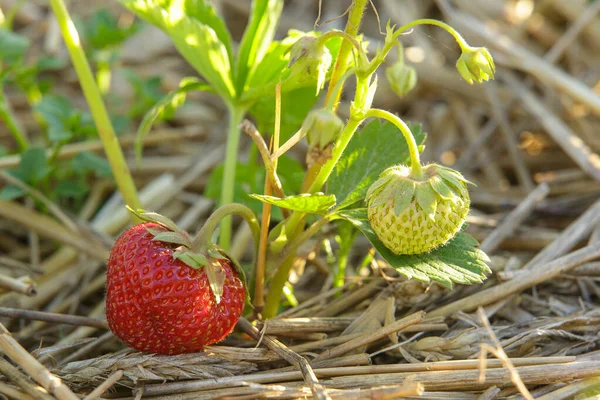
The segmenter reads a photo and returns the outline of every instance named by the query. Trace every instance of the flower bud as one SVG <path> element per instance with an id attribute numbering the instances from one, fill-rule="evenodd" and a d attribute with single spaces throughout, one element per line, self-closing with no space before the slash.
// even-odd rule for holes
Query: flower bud
<path id="1" fill-rule="evenodd" d="M 290 51 L 290 61 L 288 67 L 291 70 L 288 79 L 293 79 L 299 82 L 311 81 L 316 79 L 317 83 L 317 94 L 322 90 L 325 84 L 327 73 L 332 63 L 332 57 L 328 48 L 315 37 L 304 36 L 291 46 Z"/>
<path id="2" fill-rule="evenodd" d="M 495 65 L 492 57 L 488 50 L 484 47 L 465 47 L 456 64 L 456 67 L 461 76 L 470 84 L 472 84 L 474 80 L 480 83 L 483 81 L 487 81 L 490 79 L 494 79 Z"/>
<path id="3" fill-rule="evenodd" d="M 417 82 L 417 75 L 416 70 L 412 67 L 400 62 L 398 62 L 386 69 L 386 76 L 393 91 L 400 97 L 404 96 L 413 89 Z"/>
<path id="4" fill-rule="evenodd" d="M 329 157 L 330 149 L 332 144 L 341 134 L 345 125 L 343 121 L 331 110 L 323 108 L 323 109 L 314 110 L 309 113 L 303 124 L 302 129 L 306 133 L 309 146 L 309 151 L 307 155 L 307 164 L 311 165 L 322 156 Z"/>

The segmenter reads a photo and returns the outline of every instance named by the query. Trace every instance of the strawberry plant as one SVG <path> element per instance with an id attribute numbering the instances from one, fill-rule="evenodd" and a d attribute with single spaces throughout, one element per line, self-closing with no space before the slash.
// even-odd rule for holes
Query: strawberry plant
<path id="1" fill-rule="evenodd" d="M 227 147 L 221 178 L 220 206 L 194 240 L 159 214 L 137 213 L 136 218 L 148 221 L 125 232 L 116 243 L 109 263 L 107 309 L 112 330 L 127 343 L 141 350 L 171 353 L 193 351 L 223 338 L 241 312 L 240 270 L 227 254 L 231 236 L 231 212 L 241 213 L 251 225 L 258 247 L 249 289 L 256 316 L 269 318 L 277 314 L 293 262 L 301 246 L 328 225 L 337 226 L 341 257 L 335 280 L 336 285 L 343 284 L 348 253 L 357 232 L 361 232 L 388 264 L 404 276 L 428 282 L 432 280 L 447 286 L 483 282 L 488 271 L 486 255 L 478 249 L 476 241 L 463 230 L 470 203 L 465 178 L 457 171 L 436 164 L 422 165 L 420 155 L 426 137 L 419 125 L 409 125 L 396 115 L 372 106 L 378 85 L 378 72 L 392 49 L 399 49 L 399 61 L 385 72 L 395 93 L 403 96 L 416 84 L 416 72 L 404 64 L 399 38 L 418 25 L 433 25 L 450 32 L 463 52 L 456 63 L 457 75 L 472 84 L 494 78 L 495 65 L 487 49 L 471 47 L 453 28 L 437 20 L 419 19 L 400 27 L 387 25 L 382 44 L 373 55 L 366 51 L 367 45 L 358 29 L 368 0 L 353 0 L 345 31 L 311 32 L 290 31 L 280 42 L 273 39 L 283 4 L 281 0 L 254 0 L 249 22 L 236 52 L 225 23 L 207 0 L 120 0 L 130 11 L 167 32 L 179 52 L 201 76 L 183 79 L 178 89 L 157 102 L 144 118 L 137 133 L 139 139 L 150 132 L 153 123 L 182 103 L 189 91 L 210 91 L 220 96 L 229 111 Z M 116 179 L 127 202 L 137 209 L 135 193 L 118 147 L 111 146 L 108 120 L 96 86 L 68 27 L 68 15 L 61 0 L 52 1 L 100 134 L 104 136 L 107 154 Z M 241 127 L 253 138 L 265 168 L 263 192 L 249 196 L 263 203 L 260 229 L 252 210 L 234 202 Z M 308 142 L 307 167 L 301 187 L 282 180 L 279 159 L 305 137 Z M 346 81 L 355 82 L 346 121 L 337 112 Z M 249 121 L 240 124 L 247 115 L 254 118 L 259 130 L 271 134 L 271 147 Z M 182 284 L 181 279 L 191 288 L 161 297 L 161 290 Z M 218 335 L 197 325 L 200 320 L 213 321 L 220 328 Z M 271 228 L 272 206 L 282 209 L 281 221 Z M 210 242 L 210 235 L 219 223 L 220 248 Z M 157 337 L 173 333 L 174 347 L 168 347 Z M 169 302 L 186 304 L 192 311 L 184 318 L 185 309 L 169 307 Z M 328 87 L 322 106 L 314 108 L 324 88 Z M 250 176 L 250 189 L 258 189 Z"/>

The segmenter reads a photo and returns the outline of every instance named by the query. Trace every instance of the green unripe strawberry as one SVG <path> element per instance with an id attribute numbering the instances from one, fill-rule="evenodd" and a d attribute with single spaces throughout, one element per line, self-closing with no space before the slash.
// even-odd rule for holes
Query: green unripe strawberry
<path id="1" fill-rule="evenodd" d="M 412 177 L 410 167 L 402 165 L 389 168 L 382 173 L 379 178 L 369 189 L 367 193 L 368 216 L 371 226 L 384 245 L 395 254 L 420 254 L 428 252 L 446 243 L 453 238 L 463 225 L 469 210 L 470 200 L 466 184 L 470 183 L 457 171 L 435 164 L 431 164 L 422 168 L 422 177 Z"/>

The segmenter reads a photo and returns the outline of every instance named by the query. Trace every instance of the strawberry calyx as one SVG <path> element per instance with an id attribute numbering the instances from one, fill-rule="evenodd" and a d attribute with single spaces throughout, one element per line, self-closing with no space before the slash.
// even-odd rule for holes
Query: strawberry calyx
<path id="1" fill-rule="evenodd" d="M 239 275 L 242 282 L 246 287 L 245 275 L 237 262 L 236 262 L 221 249 L 214 244 L 198 242 L 193 241 L 188 233 L 178 228 L 172 220 L 160 214 L 139 209 L 134 210 L 127 206 L 127 209 L 143 221 L 157 224 L 160 227 L 145 227 L 146 231 L 153 236 L 152 240 L 171 244 L 178 245 L 172 255 L 174 260 L 179 260 L 188 266 L 194 269 L 204 269 L 208 279 L 211 290 L 215 298 L 217 305 L 221 300 L 225 279 L 225 274 L 221 265 L 222 260 L 229 262 Z"/>
<path id="2" fill-rule="evenodd" d="M 377 207 L 391 201 L 394 205 L 394 214 L 399 215 L 409 206 L 414 199 L 416 203 L 431 220 L 435 219 L 438 201 L 443 200 L 457 204 L 461 199 L 468 198 L 468 191 L 465 185 L 473 183 L 465 179 L 458 171 L 436 164 L 430 164 L 423 167 L 423 174 L 419 177 L 412 177 L 410 167 L 403 165 L 393 166 L 381 173 L 380 177 L 369 189 L 366 195 L 366 201 L 370 207 Z"/>
<path id="3" fill-rule="evenodd" d="M 153 236 L 153 240 L 172 244 L 178 246 L 173 253 L 173 258 L 181 261 L 193 269 L 203 269 L 206 273 L 212 292 L 218 305 L 223 294 L 225 275 L 221 262 L 228 262 L 238 274 L 244 286 L 247 286 L 245 274 L 238 262 L 227 254 L 224 249 L 212 243 L 212 235 L 222 219 L 230 214 L 240 214 L 250 226 L 256 244 L 257 246 L 260 229 L 254 213 L 247 207 L 240 204 L 233 203 L 222 206 L 211 215 L 193 240 L 188 233 L 178 228 L 172 220 L 160 214 L 139 209 L 135 210 L 126 205 L 126 208 L 144 222 L 156 223 L 160 227 L 144 227 Z"/>

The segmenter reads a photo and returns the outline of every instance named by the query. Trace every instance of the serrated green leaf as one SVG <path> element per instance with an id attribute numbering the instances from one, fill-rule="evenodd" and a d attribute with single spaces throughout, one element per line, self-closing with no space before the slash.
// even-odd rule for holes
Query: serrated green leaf
<path id="1" fill-rule="evenodd" d="M 270 196 L 251 194 L 249 196 L 260 201 L 280 207 L 296 211 L 315 214 L 323 214 L 336 204 L 335 195 L 326 195 L 322 193 L 316 193 L 314 194 L 304 194 L 282 198 Z"/>
<path id="2" fill-rule="evenodd" d="M 235 98 L 235 90 L 232 78 L 232 69 L 231 56 L 226 45 L 221 40 L 215 29 L 201 20 L 202 12 L 191 12 L 186 8 L 186 4 L 180 1 L 150 0 L 120 0 L 126 7 L 142 18 L 164 30 L 171 38 L 180 53 L 202 76 L 223 99 L 230 100 Z M 205 6 L 205 2 L 199 1 L 195 5 Z M 210 22 L 216 22 L 211 17 Z M 220 35 L 223 31 L 218 28 Z"/>
<path id="3" fill-rule="evenodd" d="M 487 278 L 485 274 L 491 272 L 487 264 L 490 260 L 485 253 L 476 247 L 477 241 L 465 232 L 460 232 L 451 240 L 447 244 L 428 253 L 416 255 L 397 255 L 393 253 L 383 245 L 369 224 L 366 208 L 337 211 L 335 216 L 349 221 L 362 232 L 373 246 L 386 261 L 401 274 L 410 279 L 415 279 L 426 282 L 432 280 L 450 288 L 453 283 L 467 284 L 480 283 Z"/>
<path id="4" fill-rule="evenodd" d="M 25 37 L 9 30 L 4 28 L 0 28 L 0 60 L 9 61 L 13 61 L 18 58 L 22 57 L 29 45 L 29 40 Z"/>
<path id="5" fill-rule="evenodd" d="M 436 193 L 428 182 L 421 182 L 416 185 L 415 193 L 415 197 L 416 201 L 419 206 L 425 213 L 430 219 L 435 220 L 435 215 L 437 207 L 437 195 Z"/>
<path id="6" fill-rule="evenodd" d="M 145 137 L 150 131 L 152 127 L 155 123 L 163 118 L 166 111 L 171 111 L 183 105 L 187 93 L 191 91 L 211 91 L 211 87 L 193 77 L 182 79 L 177 90 L 172 91 L 161 99 L 145 114 L 137 132 L 135 145 L 136 159 L 139 165 L 141 161 L 143 146 L 143 141 Z"/>
<path id="7" fill-rule="evenodd" d="M 112 176 L 112 172 L 109 164 L 107 160 L 99 156 L 88 151 L 84 151 L 77 154 L 73 159 L 71 163 L 72 169 L 77 173 L 84 173 L 93 172 L 96 176 L 101 177 L 108 177 Z"/>
<path id="8" fill-rule="evenodd" d="M 348 145 L 327 184 L 327 192 L 336 195 L 340 209 L 348 207 L 362 200 L 370 186 L 386 168 L 395 165 L 409 162 L 409 151 L 405 140 L 401 132 L 392 124 L 388 122 L 382 123 L 376 119 L 369 123 L 356 133 Z M 421 132 L 420 125 L 410 125 L 417 144 L 423 143 L 425 139 L 425 134 Z"/>
<path id="9" fill-rule="evenodd" d="M 238 53 L 236 69 L 236 87 L 239 93 L 243 92 L 244 88 L 251 79 L 255 71 L 258 69 L 263 58 L 269 49 L 272 42 L 275 31 L 283 6 L 283 1 L 279 0 L 256 0 L 252 2 L 252 8 L 249 21 L 243 36 Z"/>

